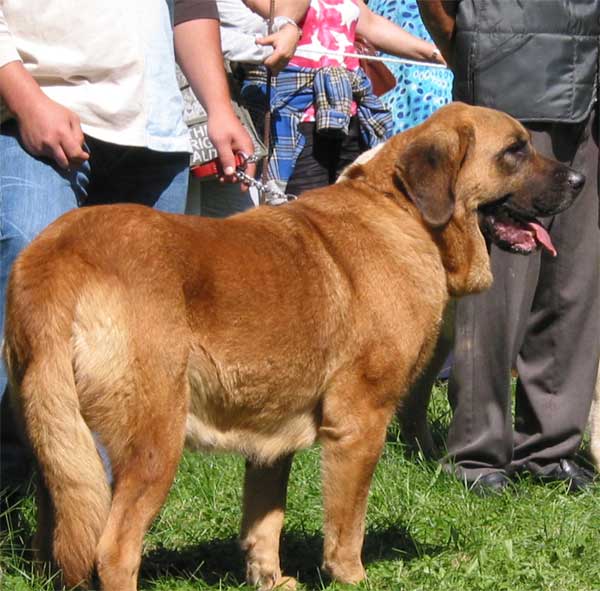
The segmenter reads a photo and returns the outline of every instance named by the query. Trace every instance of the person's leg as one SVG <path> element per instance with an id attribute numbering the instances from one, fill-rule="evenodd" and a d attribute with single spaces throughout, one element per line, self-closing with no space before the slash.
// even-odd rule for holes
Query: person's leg
<path id="1" fill-rule="evenodd" d="M 6 291 L 11 268 L 18 255 L 41 230 L 64 213 L 78 206 L 78 202 L 84 195 L 89 176 L 89 164 L 84 164 L 78 171 L 62 171 L 49 160 L 36 158 L 28 154 L 20 142 L 16 122 L 3 123 L 0 135 L 0 229 L 0 334 L 3 335 Z M 24 451 L 17 438 L 6 399 L 3 395 L 7 386 L 7 378 L 4 363 L 0 360 L 0 387 L 2 430 L 0 434 L 1 462 L 3 486 L 11 476 L 17 480 L 28 473 L 28 466 L 23 461 Z"/>
<path id="2" fill-rule="evenodd" d="M 331 167 L 332 155 L 338 148 L 336 140 L 316 134 L 314 123 L 300 123 L 300 131 L 305 137 L 305 144 L 296 162 L 293 173 L 287 185 L 286 192 L 294 195 L 299 196 L 305 191 L 316 188 L 327 186 L 331 183 Z"/>
<path id="3" fill-rule="evenodd" d="M 331 183 L 335 182 L 344 169 L 355 161 L 359 155 L 368 149 L 368 147 L 362 137 L 360 129 L 360 124 L 357 116 L 353 116 L 350 121 L 348 132 L 339 142 L 339 147 L 335 156 L 334 164 L 332 172 L 333 176 Z"/>
<path id="4" fill-rule="evenodd" d="M 489 291 L 459 299 L 456 304 L 454 360 L 449 382 L 449 399 L 454 412 L 447 439 L 448 456 L 444 460 L 447 469 L 454 472 L 458 478 L 472 482 L 496 472 L 504 472 L 512 460 L 513 436 L 510 387 L 510 374 L 523 318 L 531 305 L 539 268 L 539 253 L 528 257 L 509 254 L 492 245 L 491 260 L 494 281 Z"/>
<path id="5" fill-rule="evenodd" d="M 189 153 L 174 153 L 153 151 L 145 148 L 119 146 L 91 138 L 88 141 L 94 175 L 89 187 L 89 196 L 86 201 L 86 205 L 93 205 L 124 202 L 143 204 L 169 213 L 185 213 L 189 175 Z"/>
<path id="6" fill-rule="evenodd" d="M 572 166 L 586 175 L 586 185 L 572 207 L 554 218 L 549 232 L 559 253 L 556 258 L 543 254 L 539 281 L 528 322 L 526 335 L 517 360 L 518 381 L 515 429 L 514 467 L 527 469 L 545 476 L 560 467 L 560 460 L 572 457 L 578 450 L 586 424 L 595 385 L 599 347 L 600 322 L 599 315 L 599 244 L 600 234 L 598 226 L 598 138 L 592 136 L 592 120 L 585 126 L 563 125 L 550 126 L 545 133 L 533 132 L 534 143 L 544 152 Z"/>
<path id="7" fill-rule="evenodd" d="M 216 218 L 222 218 L 251 209 L 255 206 L 249 191 L 241 191 L 239 184 L 222 183 L 216 179 L 205 180 L 192 177 L 190 179 L 186 209 L 186 213 Z"/>

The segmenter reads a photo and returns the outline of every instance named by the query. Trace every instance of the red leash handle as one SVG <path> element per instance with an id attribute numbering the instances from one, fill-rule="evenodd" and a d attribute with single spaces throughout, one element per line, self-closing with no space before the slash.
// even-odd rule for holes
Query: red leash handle
<path id="1" fill-rule="evenodd" d="M 190 169 L 193 176 L 200 178 L 205 178 L 219 176 L 224 176 L 224 172 L 221 164 L 218 158 L 216 158 L 205 163 L 193 166 Z M 241 166 L 247 161 L 247 156 L 241 153 L 236 153 L 235 158 L 235 162 L 236 168 Z"/>

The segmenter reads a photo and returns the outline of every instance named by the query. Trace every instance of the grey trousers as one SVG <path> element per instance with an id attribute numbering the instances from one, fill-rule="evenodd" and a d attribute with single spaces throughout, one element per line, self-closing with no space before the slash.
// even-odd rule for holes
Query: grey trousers
<path id="1" fill-rule="evenodd" d="M 448 435 L 446 463 L 455 469 L 457 476 L 471 481 L 491 472 L 500 470 L 508 472 L 523 469 L 542 474 L 552 470 L 559 459 L 573 456 L 580 445 L 594 390 L 600 345 L 599 273 L 600 265 L 598 138 L 598 105 L 587 122 L 580 125 L 544 123 L 529 126 L 536 149 L 585 173 L 587 180 L 584 189 L 571 208 L 548 221 L 549 231 L 558 253 L 557 258 L 543 251 L 529 256 L 513 255 L 492 246 L 491 256 L 494 284 L 487 292 L 458 300 L 456 310 L 454 362 L 449 384 L 449 396 L 454 415 Z M 514 424 L 510 388 L 511 368 L 518 371 Z"/>

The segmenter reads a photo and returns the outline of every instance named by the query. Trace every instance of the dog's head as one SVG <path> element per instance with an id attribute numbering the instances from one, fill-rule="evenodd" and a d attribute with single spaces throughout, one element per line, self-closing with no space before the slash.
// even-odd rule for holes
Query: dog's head
<path id="1" fill-rule="evenodd" d="M 536 217 L 555 215 L 568 207 L 579 193 L 585 181 L 583 176 L 563 164 L 540 155 L 532 146 L 528 131 L 513 118 L 498 111 L 454 103 L 439 110 L 424 123 L 395 137 L 361 157 L 345 171 L 344 178 L 364 177 L 371 184 L 378 182 L 384 192 L 405 203 L 408 199 L 440 247 L 448 275 L 449 290 L 454 295 L 479 291 L 489 286 L 491 279 L 489 259 L 482 231 L 501 248 L 515 253 L 529 254 L 541 246 L 556 254 L 549 235 Z"/>

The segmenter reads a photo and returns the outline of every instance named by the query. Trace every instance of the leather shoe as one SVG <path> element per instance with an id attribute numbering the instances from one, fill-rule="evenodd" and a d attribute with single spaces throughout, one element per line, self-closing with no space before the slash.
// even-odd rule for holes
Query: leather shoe
<path id="1" fill-rule="evenodd" d="M 567 492 L 572 493 L 578 492 L 586 488 L 594 482 L 594 474 L 590 471 L 581 466 L 572 460 L 566 459 L 560 459 L 556 467 L 546 473 L 538 473 L 534 475 L 543 482 L 564 482 L 567 486 Z"/>
<path id="2" fill-rule="evenodd" d="M 501 472 L 492 472 L 478 478 L 478 479 L 469 484 L 469 490 L 482 497 L 496 494 L 500 494 L 504 491 L 511 485 L 511 481 L 505 473 Z"/>

